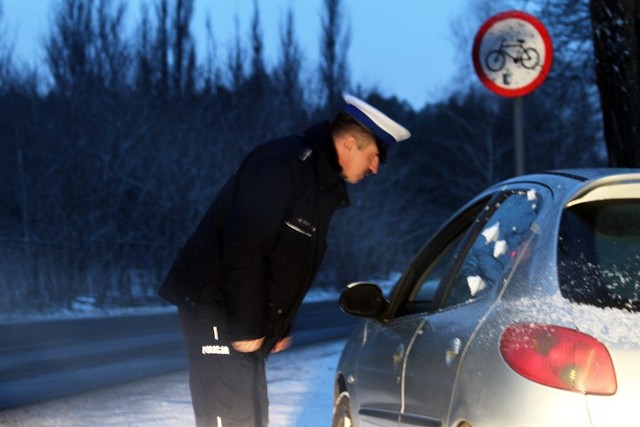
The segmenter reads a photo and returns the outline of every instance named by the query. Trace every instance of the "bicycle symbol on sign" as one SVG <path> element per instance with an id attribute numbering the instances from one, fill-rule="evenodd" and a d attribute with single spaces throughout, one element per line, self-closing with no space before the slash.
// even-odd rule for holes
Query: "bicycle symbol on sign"
<path id="1" fill-rule="evenodd" d="M 485 58 L 485 63 L 487 68 L 494 72 L 501 70 L 506 64 L 507 57 L 511 58 L 515 64 L 520 64 L 527 69 L 533 69 L 539 64 L 540 56 L 536 49 L 530 47 L 526 47 L 523 39 L 518 39 L 516 43 L 508 43 L 505 38 L 503 38 L 498 49 L 492 50 L 488 52 Z"/>

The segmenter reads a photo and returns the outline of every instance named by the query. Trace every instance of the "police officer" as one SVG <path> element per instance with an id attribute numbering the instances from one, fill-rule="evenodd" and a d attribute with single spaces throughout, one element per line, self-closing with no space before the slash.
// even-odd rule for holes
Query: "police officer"
<path id="1" fill-rule="evenodd" d="M 223 187 L 178 255 L 158 293 L 167 301 L 177 305 L 189 363 L 189 383 L 197 427 L 267 426 L 268 406 L 265 361 L 268 354 L 286 349 L 290 343 L 289 331 L 295 314 L 311 284 L 325 253 L 329 224 L 335 210 L 349 206 L 346 183 L 356 184 L 368 175 L 377 173 L 389 147 L 411 136 L 408 130 L 361 99 L 345 94 L 343 108 L 331 122 L 321 122 L 299 135 L 280 138 L 259 146 L 248 155 Z"/>

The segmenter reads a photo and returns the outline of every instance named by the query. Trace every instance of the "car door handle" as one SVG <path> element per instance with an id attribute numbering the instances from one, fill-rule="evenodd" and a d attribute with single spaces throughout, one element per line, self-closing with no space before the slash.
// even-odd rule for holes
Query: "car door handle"
<path id="1" fill-rule="evenodd" d="M 457 358 L 460 352 L 461 348 L 461 340 L 458 338 L 453 338 L 450 343 L 449 348 L 446 352 L 445 357 L 445 361 L 448 367 L 451 367 Z"/>
<path id="2" fill-rule="evenodd" d="M 405 348 L 404 344 L 400 343 L 396 348 L 392 356 L 393 365 L 395 376 L 396 383 L 400 384 L 402 377 L 400 373 L 403 363 L 405 352 Z"/>
<path id="3" fill-rule="evenodd" d="M 405 346 L 401 342 L 396 348 L 392 356 L 394 368 L 397 368 L 402 363 L 404 356 L 405 350 Z"/>

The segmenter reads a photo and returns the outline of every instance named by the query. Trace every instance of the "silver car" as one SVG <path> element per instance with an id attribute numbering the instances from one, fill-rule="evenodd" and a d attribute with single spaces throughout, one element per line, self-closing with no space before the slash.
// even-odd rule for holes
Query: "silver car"
<path id="1" fill-rule="evenodd" d="M 465 205 L 432 237 L 409 264 L 387 297 L 376 284 L 361 282 L 349 285 L 339 299 L 344 312 L 366 318 L 347 341 L 338 366 L 335 384 L 334 426 L 446 426 L 457 427 L 640 426 L 640 357 L 640 169 L 583 169 L 558 171 L 519 177 L 494 185 Z"/>

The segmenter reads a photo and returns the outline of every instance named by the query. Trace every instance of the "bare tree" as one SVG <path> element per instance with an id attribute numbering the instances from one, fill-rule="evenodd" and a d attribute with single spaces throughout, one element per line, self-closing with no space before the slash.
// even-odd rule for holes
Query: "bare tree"
<path id="1" fill-rule="evenodd" d="M 141 18 L 139 26 L 139 33 L 135 56 L 136 60 L 135 79 L 135 84 L 138 94 L 152 94 L 154 89 L 155 79 L 155 70 L 153 54 L 153 40 L 152 35 L 153 31 L 150 20 L 148 8 L 143 5 L 141 12 Z"/>
<path id="2" fill-rule="evenodd" d="M 180 95 L 188 94 L 192 95 L 194 90 L 195 58 L 195 51 L 193 39 L 190 33 L 190 24 L 193 13 L 193 0 L 175 0 L 172 34 L 173 71 L 172 72 L 173 90 L 175 94 Z"/>
<path id="3" fill-rule="evenodd" d="M 152 60 L 152 64 L 156 64 L 160 71 L 159 78 L 156 85 L 160 97 L 165 98 L 169 96 L 170 92 L 170 61 L 169 57 L 170 51 L 170 39 L 169 30 L 170 24 L 168 0 L 160 0 L 156 5 L 156 9 L 157 29 L 154 42 L 151 46 L 152 51 L 151 56 Z"/>
<path id="4" fill-rule="evenodd" d="M 251 46 L 252 50 L 251 67 L 249 78 L 250 90 L 253 96 L 260 97 L 264 95 L 267 89 L 267 73 L 264 56 L 264 47 L 262 30 L 260 20 L 260 13 L 257 0 L 254 0 L 254 12 L 251 24 Z"/>
<path id="5" fill-rule="evenodd" d="M 100 0 L 96 12 L 96 27 L 97 32 L 96 37 L 96 60 L 97 74 L 102 77 L 103 83 L 107 88 L 123 90 L 130 87 L 131 76 L 128 65 L 130 62 L 131 55 L 127 42 L 123 37 L 126 8 L 124 3 L 115 3 L 109 0 Z"/>
<path id="6" fill-rule="evenodd" d="M 536 13 L 551 33 L 555 53 L 551 72 L 545 83 L 530 97 L 532 101 L 527 101 L 530 120 L 538 125 L 529 127 L 528 131 L 536 142 L 529 147 L 529 155 L 531 163 L 541 168 L 600 166 L 605 164 L 605 149 L 602 133 L 601 110 L 594 66 L 594 49 L 592 41 L 588 0 L 544 2 Z"/>
<path id="7" fill-rule="evenodd" d="M 115 3 L 103 0 L 61 0 L 54 15 L 52 30 L 45 43 L 48 67 L 54 80 L 55 90 L 68 95 L 75 91 L 90 91 L 98 89 L 108 89 L 121 88 L 127 86 L 128 49 L 123 39 L 125 6 L 122 2 Z M 110 8 L 115 6 L 115 12 Z"/>
<path id="8" fill-rule="evenodd" d="M 286 14 L 285 23 L 281 26 L 280 39 L 280 58 L 279 62 L 275 68 L 275 78 L 282 90 L 286 102 L 291 105 L 300 106 L 302 99 L 302 87 L 300 77 L 303 60 L 300 47 L 296 41 L 293 13 L 290 8 Z"/>
<path id="9" fill-rule="evenodd" d="M 640 0 L 590 0 L 590 6 L 593 30 L 593 37 L 596 55 L 596 69 L 604 122 L 605 135 L 610 165 L 624 167 L 640 167 Z"/>
<path id="10" fill-rule="evenodd" d="M 13 73 L 13 48 L 8 40 L 6 28 L 3 21 L 3 6 L 0 1 L 0 93 L 7 90 Z"/>
<path id="11" fill-rule="evenodd" d="M 228 77 L 230 89 L 232 91 L 238 91 L 244 84 L 247 77 L 246 74 L 245 65 L 247 58 L 245 48 L 241 40 L 239 24 L 237 16 L 235 19 L 235 33 L 234 44 L 228 55 Z"/>
<path id="12" fill-rule="evenodd" d="M 348 77 L 347 54 L 350 42 L 350 34 L 348 28 L 344 26 L 345 24 L 342 0 L 324 0 L 323 4 L 321 46 L 320 78 L 324 95 L 323 104 L 326 109 L 331 110 L 340 102 L 342 92 L 347 89 L 349 84 Z"/>
<path id="13" fill-rule="evenodd" d="M 78 88 L 88 85 L 88 81 L 92 79 L 92 73 L 90 66 L 91 49 L 95 32 L 92 23 L 92 11 L 94 4 L 94 0 L 89 0 L 85 2 L 78 0 L 66 0 L 61 3 L 55 15 L 53 29 L 49 38 L 46 42 L 46 51 L 49 68 L 54 80 L 56 90 L 62 93 L 70 94 Z"/>
<path id="14" fill-rule="evenodd" d="M 190 28 L 193 12 L 193 0 L 157 0 L 154 5 L 153 20 L 144 4 L 142 8 L 141 20 L 138 29 L 138 37 L 136 57 L 136 86 L 145 93 L 152 93 L 162 99 L 173 97 L 194 96 L 197 82 L 196 71 L 197 60 L 194 41 Z"/>
<path id="15" fill-rule="evenodd" d="M 300 47 L 296 40 L 293 14 L 290 8 L 280 26 L 280 55 L 272 73 L 274 106 L 280 113 L 282 117 L 276 124 L 277 132 L 281 134 L 300 130 L 301 123 L 308 122 L 306 95 L 301 74 L 303 62 L 303 58 Z"/>
<path id="16" fill-rule="evenodd" d="M 205 24 L 206 32 L 206 56 L 202 74 L 203 80 L 204 93 L 209 94 L 213 93 L 218 85 L 221 83 L 220 68 L 217 56 L 217 44 L 213 34 L 213 25 L 210 16 L 207 16 Z"/>

